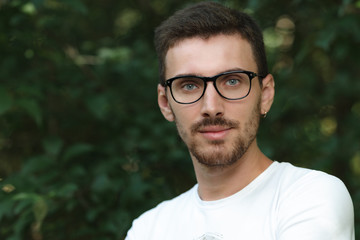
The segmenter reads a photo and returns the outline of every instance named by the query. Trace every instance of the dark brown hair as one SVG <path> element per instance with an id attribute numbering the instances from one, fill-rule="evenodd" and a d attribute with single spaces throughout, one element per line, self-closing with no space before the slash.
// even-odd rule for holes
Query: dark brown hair
<path id="1" fill-rule="evenodd" d="M 267 76 L 268 70 L 264 46 L 262 32 L 254 20 L 248 15 L 242 12 L 234 10 L 214 2 L 201 2 L 178 11 L 162 23 L 155 31 L 154 42 L 159 61 L 159 66 L 160 84 L 165 85 L 165 57 L 169 49 L 182 40 L 194 37 L 200 37 L 206 39 L 216 35 L 223 34 L 228 35 L 239 34 L 250 43 L 252 50 L 258 69 L 259 76 Z"/>

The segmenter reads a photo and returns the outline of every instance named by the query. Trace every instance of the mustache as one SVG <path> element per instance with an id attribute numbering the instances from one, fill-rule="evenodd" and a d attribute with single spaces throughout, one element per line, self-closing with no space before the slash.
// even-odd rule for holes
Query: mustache
<path id="1" fill-rule="evenodd" d="M 206 118 L 196 123 L 191 127 L 191 131 L 193 134 L 199 131 L 201 128 L 209 126 L 220 126 L 230 128 L 238 128 L 239 122 L 237 121 L 228 120 L 222 117 L 219 117 L 215 118 Z"/>

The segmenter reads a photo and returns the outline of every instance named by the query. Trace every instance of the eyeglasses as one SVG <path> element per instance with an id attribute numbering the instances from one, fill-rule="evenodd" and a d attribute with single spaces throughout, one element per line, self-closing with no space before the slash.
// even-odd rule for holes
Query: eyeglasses
<path id="1" fill-rule="evenodd" d="M 165 81 L 166 86 L 169 86 L 171 94 L 173 98 L 177 103 L 182 104 L 191 104 L 196 102 L 201 99 L 204 94 L 206 90 L 207 84 L 209 81 L 213 82 L 214 87 L 220 96 L 226 99 L 231 100 L 239 100 L 244 98 L 248 96 L 250 92 L 251 88 L 251 80 L 256 77 L 262 77 L 253 72 L 242 70 L 237 71 L 232 71 L 221 73 L 212 77 L 204 77 L 189 75 L 174 77 L 169 79 Z"/>

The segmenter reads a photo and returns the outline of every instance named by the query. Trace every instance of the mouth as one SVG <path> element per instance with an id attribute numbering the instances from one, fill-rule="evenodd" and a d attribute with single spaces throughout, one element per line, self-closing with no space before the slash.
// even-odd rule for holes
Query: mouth
<path id="1" fill-rule="evenodd" d="M 224 118 L 206 118 L 201 121 L 195 124 L 191 127 L 191 131 L 193 135 L 198 134 L 204 138 L 206 140 L 210 142 L 215 142 L 219 143 L 224 141 L 226 137 L 230 134 L 231 130 L 236 129 L 238 128 L 239 124 L 237 121 L 234 121 L 228 120 Z"/>
<path id="2" fill-rule="evenodd" d="M 224 140 L 224 139 L 229 133 L 232 128 L 231 127 L 215 126 L 206 126 L 208 127 L 200 128 L 198 132 L 206 139 L 210 141 L 215 141 Z"/>

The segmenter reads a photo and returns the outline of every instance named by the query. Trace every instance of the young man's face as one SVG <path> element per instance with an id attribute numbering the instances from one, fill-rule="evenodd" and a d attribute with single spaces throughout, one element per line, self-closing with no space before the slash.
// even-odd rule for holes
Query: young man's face
<path id="1" fill-rule="evenodd" d="M 158 101 L 162 112 L 167 120 L 176 122 L 179 134 L 188 147 L 193 158 L 202 164 L 210 167 L 231 165 L 241 158 L 251 148 L 256 145 L 256 136 L 259 124 L 260 115 L 270 109 L 271 103 L 267 100 L 262 99 L 263 91 L 256 76 L 251 83 L 251 90 L 248 96 L 240 100 L 226 100 L 218 94 L 212 82 L 208 82 L 205 93 L 199 101 L 191 104 L 180 104 L 175 102 L 170 93 L 170 89 L 159 86 L 158 90 L 159 96 Z M 208 39 L 192 38 L 181 41 L 168 51 L 165 59 L 166 67 L 166 79 L 181 75 L 193 75 L 210 77 L 220 73 L 236 69 L 251 71 L 257 73 L 257 67 L 252 52 L 250 44 L 239 35 L 218 35 Z M 267 92 L 264 97 L 270 98 Z"/>

